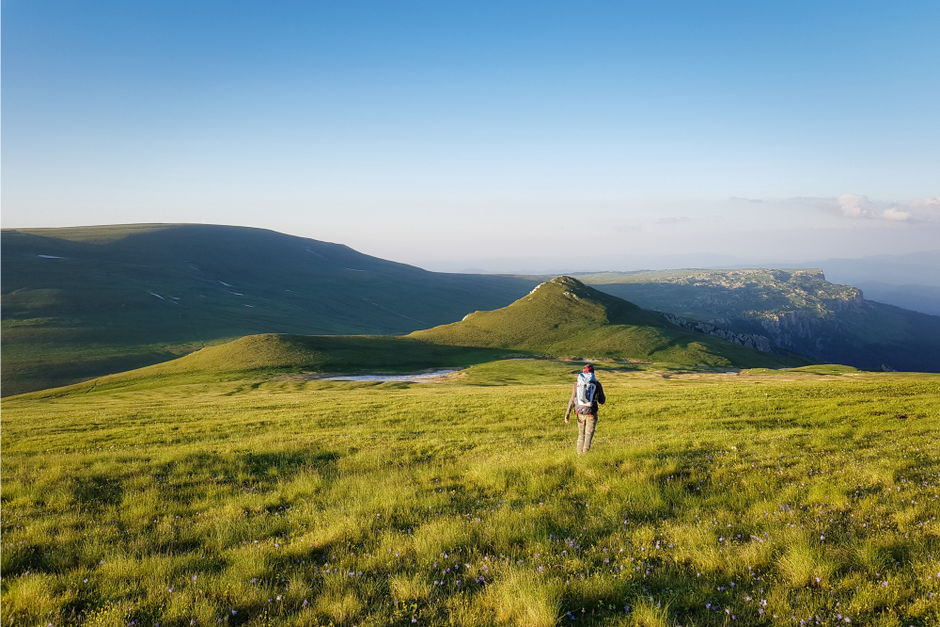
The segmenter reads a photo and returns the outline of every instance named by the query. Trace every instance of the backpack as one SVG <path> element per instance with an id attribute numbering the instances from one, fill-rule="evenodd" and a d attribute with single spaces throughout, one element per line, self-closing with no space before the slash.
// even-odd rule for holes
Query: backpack
<path id="1" fill-rule="evenodd" d="M 576 396 L 578 405 L 586 406 L 590 406 L 594 403 L 596 399 L 597 381 L 593 373 L 580 373 L 578 376 Z"/>

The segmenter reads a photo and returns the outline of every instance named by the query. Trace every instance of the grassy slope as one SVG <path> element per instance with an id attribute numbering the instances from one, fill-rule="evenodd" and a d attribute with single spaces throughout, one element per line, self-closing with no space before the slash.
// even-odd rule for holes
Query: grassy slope
<path id="1" fill-rule="evenodd" d="M 476 365 L 463 376 L 438 384 L 369 384 L 279 379 L 259 372 L 216 384 L 178 379 L 171 385 L 32 394 L 3 400 L 2 624 L 217 624 L 389 624 L 555 624 L 575 615 L 578 624 L 706 625 L 811 623 L 884 625 L 940 623 L 940 402 L 937 375 L 874 374 L 815 367 L 779 373 L 704 374 L 598 371 L 608 393 L 592 452 L 580 460 L 573 455 L 574 428 L 560 422 L 576 363 L 514 360 Z"/>
<path id="2" fill-rule="evenodd" d="M 749 333 L 768 334 L 767 323 L 780 320 L 779 336 L 784 348 L 807 355 L 816 360 L 850 364 L 862 368 L 940 372 L 940 317 L 925 314 L 862 299 L 862 293 L 857 288 L 829 283 L 818 270 L 675 270 L 579 275 L 580 279 L 606 292 L 650 309 L 669 312 L 693 319 L 715 320 L 727 327 Z"/>
<path id="3" fill-rule="evenodd" d="M 221 380 L 240 380 L 249 372 L 261 375 L 288 375 L 296 377 L 319 374 L 406 373 L 443 368 L 460 368 L 509 356 L 511 351 L 497 349 L 438 345 L 408 338 L 392 336 L 305 336 L 282 334 L 259 334 L 204 348 L 177 359 L 37 393 L 50 398 L 77 393 L 115 389 L 147 389 L 181 383 L 212 384 Z"/>
<path id="4" fill-rule="evenodd" d="M 434 273 L 364 255 L 343 246 L 256 229 L 205 225 L 126 225 L 118 226 L 2 231 L 3 394 L 9 394 L 65 383 L 169 359 L 210 343 L 254 333 L 401 333 L 456 319 L 472 309 L 503 306 L 526 292 L 535 282 L 522 278 Z"/>
<path id="5" fill-rule="evenodd" d="M 595 290 L 569 277 L 558 277 L 541 285 L 528 295 L 508 306 L 494 311 L 475 312 L 458 322 L 412 333 L 409 337 L 445 344 L 512 348 L 550 355 L 635 359 L 679 365 L 730 366 L 780 366 L 786 359 L 760 353 L 703 335 L 684 331 L 668 323 L 661 315 Z"/>

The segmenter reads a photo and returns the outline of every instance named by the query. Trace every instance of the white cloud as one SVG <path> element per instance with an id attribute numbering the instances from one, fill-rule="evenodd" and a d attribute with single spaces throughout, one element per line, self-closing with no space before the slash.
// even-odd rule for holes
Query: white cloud
<path id="1" fill-rule="evenodd" d="M 898 221 L 906 221 L 911 219 L 912 215 L 910 211 L 906 211 L 893 207 L 883 210 L 882 217 L 887 220 Z"/>
<path id="2" fill-rule="evenodd" d="M 853 193 L 845 193 L 838 196 L 814 197 L 764 198 L 761 205 L 767 210 L 763 212 L 762 220 L 770 220 L 769 213 L 787 220 L 786 226 L 795 226 L 801 219 L 806 226 L 814 225 L 817 229 L 820 225 L 820 216 L 829 216 L 828 223 L 834 226 L 839 223 L 853 223 L 858 227 L 865 225 L 871 228 L 877 228 L 879 224 L 883 226 L 893 225 L 899 229 L 906 225 L 925 224 L 940 225 L 940 196 L 901 200 L 893 199 L 875 199 L 863 194 Z M 743 205 L 738 205 L 736 215 L 741 218 Z"/>
<path id="3" fill-rule="evenodd" d="M 870 200 L 866 196 L 858 194 L 846 193 L 838 197 L 838 204 L 843 216 L 850 218 L 873 217 L 872 204 Z"/>
<path id="4" fill-rule="evenodd" d="M 940 222 L 940 197 L 923 198 L 907 202 L 899 202 L 872 200 L 863 194 L 847 193 L 833 199 L 812 199 L 820 202 L 810 203 L 817 207 L 828 207 L 831 211 L 835 211 L 843 217 L 850 219 L 860 219 L 883 220 L 895 222 Z"/>

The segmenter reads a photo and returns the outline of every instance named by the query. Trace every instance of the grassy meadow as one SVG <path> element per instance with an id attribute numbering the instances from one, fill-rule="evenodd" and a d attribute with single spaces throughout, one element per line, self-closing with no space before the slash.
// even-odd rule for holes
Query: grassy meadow
<path id="1" fill-rule="evenodd" d="M 3 399 L 2 477 L 2 625 L 401 625 L 456 624 L 769 625 L 936 625 L 940 617 L 940 375 L 859 373 L 839 366 L 731 374 L 598 368 L 609 401 L 600 414 L 594 448 L 580 459 L 574 453 L 576 426 L 561 422 L 577 363 L 520 359 L 479 364 L 433 384 L 329 382 L 260 372 L 217 381 L 183 374 L 108 386 L 85 385 Z"/>

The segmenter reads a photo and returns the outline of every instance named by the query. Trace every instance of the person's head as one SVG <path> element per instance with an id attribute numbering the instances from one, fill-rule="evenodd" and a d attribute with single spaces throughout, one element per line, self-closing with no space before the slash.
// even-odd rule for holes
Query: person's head
<path id="1" fill-rule="evenodd" d="M 585 373 L 594 373 L 594 368 L 592 364 L 586 364 L 583 368 L 582 372 Z"/>

